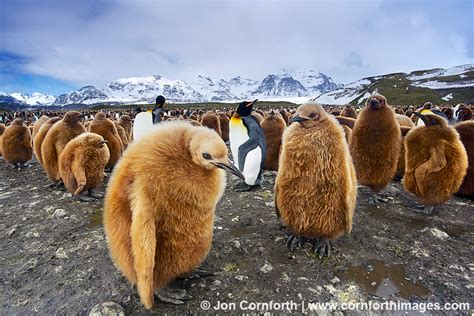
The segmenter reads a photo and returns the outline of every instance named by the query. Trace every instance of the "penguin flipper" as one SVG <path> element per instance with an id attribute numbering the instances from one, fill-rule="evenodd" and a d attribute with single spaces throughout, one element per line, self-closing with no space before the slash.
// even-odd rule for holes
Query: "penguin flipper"
<path id="1" fill-rule="evenodd" d="M 279 210 L 277 200 L 278 202 L 278 186 L 275 186 L 274 193 L 275 208 L 275 212 L 278 218 L 281 218 L 281 214 Z"/>
<path id="2" fill-rule="evenodd" d="M 258 143 L 255 139 L 251 138 L 250 138 L 238 148 L 238 159 L 239 165 L 238 167 L 240 171 L 244 171 L 245 159 L 246 157 L 249 152 L 258 147 Z"/>
<path id="3" fill-rule="evenodd" d="M 156 244 L 156 234 L 155 221 L 152 210 L 152 203 L 146 195 L 141 192 L 135 185 L 133 189 L 131 202 L 132 208 L 132 223 L 131 228 L 132 250 L 134 261 L 133 263 L 137 278 L 137 285 L 141 301 L 148 310 L 154 306 L 154 272 Z"/>
<path id="4" fill-rule="evenodd" d="M 419 183 L 423 183 L 422 179 L 426 178 L 426 175 L 437 172 L 441 171 L 445 168 L 447 163 L 446 159 L 445 150 L 445 141 L 440 141 L 437 145 L 430 148 L 429 150 L 430 158 L 414 170 L 418 190 L 423 196 L 425 191 L 429 191 L 428 188 L 424 188 L 423 185 L 418 185 Z"/>

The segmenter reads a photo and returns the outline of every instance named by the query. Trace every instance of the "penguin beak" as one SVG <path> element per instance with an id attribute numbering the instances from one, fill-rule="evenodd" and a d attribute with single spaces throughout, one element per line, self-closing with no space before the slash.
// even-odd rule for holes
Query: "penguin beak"
<path id="1" fill-rule="evenodd" d="M 247 107 L 250 107 L 254 105 L 258 100 L 259 99 L 256 99 L 247 104 Z"/>
<path id="2" fill-rule="evenodd" d="M 303 118 L 299 116 L 296 116 L 292 118 L 292 120 L 291 118 L 289 122 L 290 124 L 294 122 L 302 122 L 308 120 L 305 118 Z"/>
<path id="3" fill-rule="evenodd" d="M 424 122 L 425 126 L 428 126 L 429 124 L 429 122 L 427 118 L 423 115 L 418 112 L 413 112 L 413 115 L 417 116 L 419 118 Z"/>
<path id="4" fill-rule="evenodd" d="M 370 103 L 370 107 L 373 109 L 378 109 L 380 107 L 380 103 L 377 99 L 373 98 L 374 99 L 371 99 Z"/>
<path id="5" fill-rule="evenodd" d="M 229 160 L 227 164 L 219 162 L 211 162 L 211 164 L 212 164 L 218 168 L 228 171 L 235 175 L 242 180 L 245 180 L 245 178 L 243 174 L 242 174 Z"/>

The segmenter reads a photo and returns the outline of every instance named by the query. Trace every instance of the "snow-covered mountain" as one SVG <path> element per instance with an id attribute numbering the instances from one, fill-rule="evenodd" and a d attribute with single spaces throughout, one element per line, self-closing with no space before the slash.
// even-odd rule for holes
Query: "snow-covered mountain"
<path id="1" fill-rule="evenodd" d="M 416 71 L 409 73 L 396 73 L 364 78 L 351 83 L 317 97 L 316 101 L 323 104 L 340 105 L 351 103 L 360 104 L 364 102 L 372 93 L 379 93 L 383 94 L 387 97 L 390 104 L 421 104 L 427 101 L 454 104 L 461 102 L 466 102 L 470 103 L 474 102 L 474 96 L 472 92 L 474 88 L 474 64 L 467 64 L 444 69 L 439 68 L 427 70 Z"/>
<path id="2" fill-rule="evenodd" d="M 337 84 L 328 75 L 312 70 L 290 73 L 284 70 L 277 74 L 268 74 L 262 81 L 237 76 L 228 80 L 218 79 L 200 75 L 189 83 L 185 81 L 168 79 L 159 75 L 143 77 L 132 77 L 115 80 L 106 84 L 104 88 L 97 88 L 93 86 L 85 86 L 78 90 L 57 97 L 34 93 L 31 96 L 19 93 L 0 93 L 0 106 L 13 105 L 17 108 L 45 106 L 60 106 L 132 103 L 154 103 L 156 96 L 162 94 L 172 103 L 214 102 L 233 102 L 245 99 L 275 100 L 301 102 L 314 97 L 321 104 L 333 104 L 362 103 L 371 94 L 375 92 L 382 93 L 388 97 L 391 103 L 407 104 L 429 99 L 433 102 L 472 102 L 472 89 L 474 85 L 474 63 L 445 69 L 436 69 L 416 71 L 409 73 L 398 73 L 364 78 L 346 85 Z"/>

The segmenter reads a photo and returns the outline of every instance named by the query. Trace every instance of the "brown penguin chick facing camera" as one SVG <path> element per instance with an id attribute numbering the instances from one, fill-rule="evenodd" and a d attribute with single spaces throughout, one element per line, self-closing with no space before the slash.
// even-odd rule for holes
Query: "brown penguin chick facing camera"
<path id="1" fill-rule="evenodd" d="M 12 164 L 18 168 L 26 167 L 25 163 L 32 159 L 32 145 L 31 134 L 27 126 L 25 126 L 22 118 L 17 118 L 8 126 L 6 128 L 2 135 L 2 143 L 3 159 L 8 163 Z"/>
<path id="2" fill-rule="evenodd" d="M 109 159 L 109 151 L 106 145 L 106 141 L 100 135 L 92 133 L 83 133 L 67 143 L 59 158 L 59 174 L 67 190 L 75 195 L 79 195 L 83 192 L 88 192 L 89 197 L 79 197 L 84 201 L 91 201 L 101 197 L 93 194 L 93 189 L 100 185 L 103 181 L 105 166 Z"/>
<path id="3" fill-rule="evenodd" d="M 385 96 L 378 94 L 369 97 L 364 108 L 359 114 L 352 131 L 352 137 L 349 145 L 359 184 L 368 187 L 376 194 L 383 190 L 394 177 L 396 172 L 400 152 L 401 138 L 400 127 L 396 119 L 394 110 L 388 105 Z M 373 196 L 370 202 L 376 204 L 379 200 L 378 196 Z"/>
<path id="4" fill-rule="evenodd" d="M 200 123 L 204 126 L 214 130 L 220 136 L 222 135 L 221 128 L 220 120 L 218 116 L 214 113 L 211 111 L 207 111 L 203 116 Z"/>
<path id="5" fill-rule="evenodd" d="M 3 152 L 2 147 L 2 137 L 4 132 L 6 128 L 6 126 L 2 123 L 0 123 L 0 156 L 4 155 L 1 153 Z"/>
<path id="6" fill-rule="evenodd" d="M 184 121 L 163 122 L 147 135 L 131 144 L 115 168 L 109 182 L 106 194 L 104 212 L 104 225 L 111 257 L 117 267 L 131 283 L 137 285 L 141 301 L 147 309 L 153 308 L 154 300 L 154 291 L 162 288 L 175 278 L 185 275 L 199 266 L 206 257 L 211 246 L 215 208 L 224 191 L 225 185 L 225 172 L 221 169 L 228 170 L 242 179 L 244 175 L 229 161 L 227 147 L 218 134 L 206 127 L 195 127 Z M 161 300 L 170 301 L 161 289 L 158 296 Z M 171 302 L 182 303 L 178 299 Z"/>
<path id="7" fill-rule="evenodd" d="M 403 184 L 406 190 L 419 198 L 425 207 L 418 211 L 428 214 L 432 213 L 435 205 L 447 201 L 460 187 L 466 174 L 468 163 L 468 159 L 466 150 L 460 139 L 459 135 L 453 127 L 449 126 L 447 120 L 440 116 L 435 114 L 429 114 L 425 115 L 415 112 L 414 115 L 418 116 L 424 122 L 425 126 L 420 126 L 413 129 L 409 132 L 405 138 L 405 161 L 406 167 Z"/>
<path id="8" fill-rule="evenodd" d="M 115 124 L 111 120 L 107 118 L 104 112 L 100 112 L 95 115 L 93 120 L 89 126 L 89 131 L 101 135 L 107 142 L 106 144 L 109 150 L 110 154 L 110 158 L 105 168 L 113 168 L 121 157 L 124 148 Z"/>
<path id="9" fill-rule="evenodd" d="M 85 127 L 80 122 L 84 115 L 76 111 L 68 111 L 65 115 L 63 119 L 53 124 L 49 131 L 47 133 L 41 145 L 41 153 L 43 166 L 48 178 L 54 182 L 60 181 L 59 170 L 58 164 L 60 155 L 67 143 L 74 138 L 79 135 L 86 132 Z"/>
<path id="10" fill-rule="evenodd" d="M 127 135 L 127 138 L 130 143 L 131 139 L 132 123 L 132 122 L 131 118 L 127 115 L 122 115 L 117 121 L 118 125 L 122 126 L 124 129 Z"/>
<path id="11" fill-rule="evenodd" d="M 308 240 L 313 244 L 315 252 L 321 256 L 329 256 L 330 252 L 329 240 L 333 240 L 351 231 L 353 214 L 355 209 L 357 185 L 355 171 L 343 130 L 335 118 L 325 112 L 323 108 L 317 103 L 305 103 L 298 108 L 294 117 L 290 120 L 291 124 L 284 132 L 280 160 L 280 164 L 275 184 L 275 202 L 277 215 L 282 218 L 292 233 L 287 242 L 287 246 L 292 250 L 302 245 Z"/>
<path id="12" fill-rule="evenodd" d="M 278 164 L 281 145 L 281 141 L 283 133 L 286 127 L 286 123 L 280 113 L 271 110 L 267 117 L 265 117 L 261 123 L 266 142 L 266 159 L 264 163 L 264 169 L 276 171 L 278 170 Z"/>
<path id="13" fill-rule="evenodd" d="M 34 139 L 39 130 L 43 124 L 44 124 L 50 119 L 48 116 L 44 115 L 42 115 L 34 124 L 33 126 L 32 137 Z"/>
<path id="14" fill-rule="evenodd" d="M 61 120 L 61 118 L 57 117 L 53 117 L 43 124 L 42 124 L 40 128 L 36 134 L 33 140 L 33 148 L 35 156 L 40 165 L 43 165 L 42 158 L 41 150 L 41 146 L 47 134 L 53 125 L 55 123 Z"/>
<path id="15" fill-rule="evenodd" d="M 468 166 L 467 173 L 464 178 L 463 182 L 456 195 L 474 200 L 474 120 L 457 123 L 454 127 L 460 135 L 460 139 L 464 146 L 466 150 L 468 157 Z"/>
<path id="16" fill-rule="evenodd" d="M 355 109 L 350 105 L 346 105 L 342 111 L 341 112 L 340 116 L 345 117 L 349 117 L 355 119 L 357 119 L 357 113 Z"/>

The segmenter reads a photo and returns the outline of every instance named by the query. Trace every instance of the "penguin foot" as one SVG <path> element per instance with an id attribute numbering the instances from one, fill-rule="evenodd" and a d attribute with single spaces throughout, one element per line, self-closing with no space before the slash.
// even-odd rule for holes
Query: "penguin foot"
<path id="1" fill-rule="evenodd" d="M 48 188 L 51 190 L 58 190 L 65 191 L 66 189 L 63 182 L 55 182 L 53 183 L 52 183 L 46 186 Z"/>
<path id="2" fill-rule="evenodd" d="M 433 214 L 435 207 L 434 205 L 429 206 L 425 206 L 419 205 L 417 207 L 413 209 L 415 212 L 424 214 L 429 215 Z"/>
<path id="3" fill-rule="evenodd" d="M 192 299 L 192 296 L 188 294 L 185 290 L 179 289 L 173 289 L 163 288 L 157 293 L 155 293 L 155 297 L 159 300 L 163 302 L 172 304 L 176 305 L 180 305 L 184 304 L 184 301 Z"/>
<path id="4" fill-rule="evenodd" d="M 79 195 L 77 196 L 80 201 L 85 202 L 93 202 L 97 200 L 96 198 L 89 196 L 81 195 Z"/>
<path id="5" fill-rule="evenodd" d="M 104 197 L 104 195 L 102 194 L 96 193 L 93 189 L 89 189 L 88 191 L 89 197 L 91 197 L 95 199 L 103 199 Z"/>
<path id="6" fill-rule="evenodd" d="M 288 238 L 286 244 L 286 246 L 291 250 L 289 251 L 294 251 L 295 249 L 300 248 L 306 243 L 307 239 L 304 237 L 296 235 L 292 233 Z"/>
<path id="7" fill-rule="evenodd" d="M 263 186 L 259 185 L 252 185 L 254 186 L 249 185 L 244 182 L 240 183 L 233 187 L 236 192 L 247 192 L 257 190 L 261 188 Z"/>
<path id="8" fill-rule="evenodd" d="M 330 244 L 328 240 L 320 239 L 314 239 L 313 242 L 313 251 L 318 254 L 320 259 L 321 259 L 324 257 L 329 257 L 331 253 L 331 248 Z"/>

